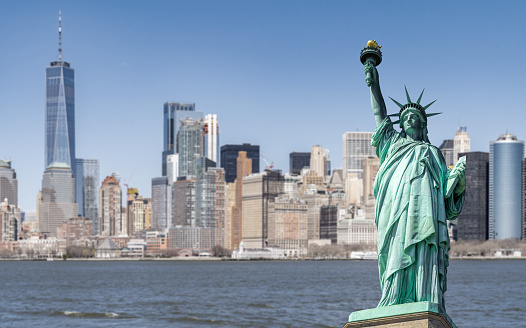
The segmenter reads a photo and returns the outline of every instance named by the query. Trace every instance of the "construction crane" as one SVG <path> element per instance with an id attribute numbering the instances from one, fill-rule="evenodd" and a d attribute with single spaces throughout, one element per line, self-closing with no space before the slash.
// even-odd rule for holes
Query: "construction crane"
<path id="1" fill-rule="evenodd" d="M 267 168 L 272 170 L 274 166 L 273 163 L 273 161 L 270 165 L 269 163 L 265 157 L 261 154 L 260 155 L 260 156 L 264 161 L 266 164 L 266 170 Z"/>

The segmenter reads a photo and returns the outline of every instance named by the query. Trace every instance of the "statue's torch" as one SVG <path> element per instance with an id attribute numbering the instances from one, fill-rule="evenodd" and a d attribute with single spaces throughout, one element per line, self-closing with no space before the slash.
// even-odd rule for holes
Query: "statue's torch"
<path id="1" fill-rule="evenodd" d="M 370 63 L 376 67 L 381 63 L 382 59 L 382 54 L 380 50 L 381 46 L 377 44 L 376 40 L 369 40 L 365 48 L 361 51 L 360 58 L 361 63 L 365 65 L 365 64 Z M 373 80 L 372 75 L 371 77 L 371 72 L 367 72 L 366 77 L 366 83 L 370 86 Z"/>

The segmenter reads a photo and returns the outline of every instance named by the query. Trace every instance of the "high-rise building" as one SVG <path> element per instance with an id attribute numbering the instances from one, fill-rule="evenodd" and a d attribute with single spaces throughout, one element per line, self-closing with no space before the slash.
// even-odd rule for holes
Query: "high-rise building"
<path id="1" fill-rule="evenodd" d="M 172 184 L 176 181 L 177 181 L 177 177 L 179 176 L 179 154 L 172 154 L 167 156 L 167 173 L 168 181 L 171 185 Z"/>
<path id="2" fill-rule="evenodd" d="M 74 84 L 74 70 L 70 67 L 70 63 L 62 60 L 61 33 L 61 18 L 59 15 L 59 56 L 58 61 L 53 61 L 46 69 L 46 116 L 45 129 L 46 133 L 45 138 L 45 165 L 46 169 L 51 163 L 65 163 L 69 168 L 75 169 L 75 107 Z"/>
<path id="3" fill-rule="evenodd" d="M 325 206 L 321 206 L 320 211 L 320 229 L 319 227 L 320 235 L 320 239 L 324 239 L 331 240 L 331 244 L 336 245 L 337 241 L 338 207 L 333 205 L 327 205 Z"/>
<path id="4" fill-rule="evenodd" d="M 216 114 L 209 114 L 205 116 L 204 125 L 204 156 L 218 164 L 219 156 L 219 128 Z"/>
<path id="5" fill-rule="evenodd" d="M 180 120 L 181 125 L 177 135 L 178 141 L 179 167 L 179 176 L 184 176 L 188 178 L 197 176 L 198 161 L 203 155 L 203 140 L 202 136 L 203 130 L 203 125 L 202 120 L 196 120 L 189 118 Z"/>
<path id="6" fill-rule="evenodd" d="M 320 221 L 321 207 L 324 206 L 329 205 L 329 195 L 325 194 L 319 194 L 316 189 L 308 189 L 302 197 L 307 205 L 307 234 L 309 240 L 320 240 Z"/>
<path id="7" fill-rule="evenodd" d="M 196 178 L 184 179 L 186 178 L 181 178 L 172 184 L 172 208 L 173 224 L 175 227 L 182 226 L 186 226 L 195 227 L 196 225 L 195 219 L 196 215 L 195 201 L 196 191 Z"/>
<path id="8" fill-rule="evenodd" d="M 252 160 L 252 169 L 251 173 L 259 173 L 260 159 L 260 149 L 259 145 L 252 145 L 249 143 L 245 143 L 240 145 L 229 144 L 221 146 L 220 153 L 221 151 L 221 160 L 220 165 L 225 171 L 225 182 L 231 183 L 235 181 L 237 176 L 237 159 L 240 151 L 246 152 L 246 157 Z"/>
<path id="9" fill-rule="evenodd" d="M 469 152 L 467 153 L 459 153 L 458 156 L 466 156 L 466 188 L 465 197 L 461 214 L 456 221 L 457 229 L 457 235 L 459 240 L 476 240 L 483 241 L 488 239 L 488 187 L 489 153 L 481 152 Z"/>
<path id="10" fill-rule="evenodd" d="M 164 127 L 163 140 L 162 167 L 162 176 L 167 176 L 167 156 L 178 153 L 178 144 L 177 139 L 180 121 L 181 119 L 190 118 L 196 120 L 203 119 L 203 113 L 195 111 L 195 103 L 166 102 L 164 105 L 164 112 L 163 123 Z"/>
<path id="11" fill-rule="evenodd" d="M 150 213 L 150 201 L 148 198 L 144 198 L 140 196 L 137 188 L 128 188 L 127 209 L 127 226 L 128 224 L 127 232 L 128 236 L 132 237 L 138 232 L 148 228 L 147 222 L 149 221 Z"/>
<path id="12" fill-rule="evenodd" d="M 230 233 L 231 237 L 232 248 L 237 248 L 242 240 L 242 233 L 243 229 L 242 226 L 243 222 L 242 218 L 243 206 L 243 178 L 251 174 L 252 174 L 253 163 L 252 159 L 247 157 L 247 151 L 239 151 L 235 166 L 237 171 L 237 176 L 235 180 L 235 199 L 234 206 L 232 212 L 232 220 L 231 229 Z"/>
<path id="13" fill-rule="evenodd" d="M 459 153 L 466 153 L 470 152 L 470 140 L 469 136 L 467 132 L 467 127 L 463 126 L 465 127 L 459 127 L 456 132 L 454 137 L 453 144 L 454 142 L 453 149 L 453 157 L 454 161 L 453 166 L 457 162 L 459 157 Z"/>
<path id="14" fill-rule="evenodd" d="M 152 228 L 159 230 L 173 227 L 172 218 L 172 186 L 170 181 L 168 177 L 158 177 L 152 179 Z"/>
<path id="15" fill-rule="evenodd" d="M 453 166 L 455 162 L 454 144 L 454 140 L 452 139 L 445 139 L 439 147 L 439 149 L 442 153 L 444 157 L 447 166 Z"/>
<path id="16" fill-rule="evenodd" d="M 294 151 L 289 154 L 289 173 L 292 175 L 300 175 L 303 168 L 311 166 L 310 165 L 311 152 L 298 152 Z"/>
<path id="17" fill-rule="evenodd" d="M 490 142 L 489 169 L 489 239 L 500 239 L 521 238 L 522 213 L 522 163 L 524 156 L 524 141 L 519 141 L 515 135 L 509 134 L 503 134 L 495 141 Z"/>
<path id="18" fill-rule="evenodd" d="M 526 158 L 524 158 L 522 162 L 522 224 L 521 239 L 525 240 L 526 238 Z"/>
<path id="19" fill-rule="evenodd" d="M 11 161 L 7 160 L 7 161 L 0 160 L 0 201 L 3 202 L 6 198 L 9 205 L 14 205 L 16 208 L 18 205 L 18 182 L 15 170 L 11 168 Z"/>
<path id="20" fill-rule="evenodd" d="M 346 178 L 348 173 L 356 173 L 359 179 L 362 179 L 363 167 L 363 160 L 367 158 L 376 156 L 375 148 L 371 144 L 371 139 L 374 132 L 347 132 L 343 134 L 343 170 L 344 178 Z"/>
<path id="21" fill-rule="evenodd" d="M 362 190 L 363 194 L 362 198 L 365 209 L 365 217 L 368 219 L 374 219 L 375 215 L 375 204 L 376 204 L 374 196 L 374 183 L 375 179 L 380 167 L 380 161 L 378 157 L 371 157 L 363 160 L 363 188 Z"/>
<path id="22" fill-rule="evenodd" d="M 278 170 L 271 171 L 267 170 L 259 174 L 253 174 L 243 178 L 243 188 L 242 195 L 243 199 L 242 226 L 242 238 L 244 246 L 248 248 L 263 248 L 268 246 L 268 223 L 269 203 L 274 202 L 276 197 L 283 194 L 284 186 L 284 178 Z"/>
<path id="23" fill-rule="evenodd" d="M 77 217 L 78 211 L 75 201 L 75 180 L 71 168 L 65 163 L 60 163 L 54 162 L 49 165 L 44 173 L 42 183 L 41 198 L 38 209 L 39 229 L 41 233 L 52 237 L 56 237 L 57 227 L 62 224 L 64 220 L 71 218 Z"/>
<path id="24" fill-rule="evenodd" d="M 224 247 L 228 249 L 233 249 L 232 241 L 232 237 L 233 213 L 236 197 L 236 183 L 226 183 L 225 190 L 225 197 L 224 202 L 225 202 L 224 225 Z"/>
<path id="25" fill-rule="evenodd" d="M 196 182 L 196 194 L 195 198 L 196 216 L 196 225 L 203 228 L 207 227 L 212 228 L 212 244 L 224 247 L 224 231 L 225 193 L 224 170 L 221 168 L 210 168 L 203 171 L 199 172 Z"/>
<path id="26" fill-rule="evenodd" d="M 310 168 L 311 172 L 315 172 L 319 177 L 325 177 L 326 175 L 327 169 L 324 154 L 323 149 L 321 146 L 317 145 L 312 147 L 310 159 Z"/>
<path id="27" fill-rule="evenodd" d="M 92 220 L 94 231 L 98 231 L 98 210 L 99 166 L 99 159 L 82 159 L 78 158 L 75 160 L 76 164 L 76 202 L 78 206 L 78 215 Z"/>
<path id="28" fill-rule="evenodd" d="M 105 237 L 114 236 L 120 234 L 123 229 L 122 226 L 122 190 L 116 177 L 111 175 L 105 178 L 99 190 L 100 213 L 99 220 L 99 230 L 98 232 L 100 237 Z"/>

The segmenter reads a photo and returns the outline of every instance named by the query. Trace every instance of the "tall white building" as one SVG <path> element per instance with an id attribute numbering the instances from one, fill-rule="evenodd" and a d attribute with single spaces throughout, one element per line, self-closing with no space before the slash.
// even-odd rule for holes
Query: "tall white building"
<path id="1" fill-rule="evenodd" d="M 360 132 L 345 132 L 343 135 L 343 172 L 344 178 L 350 173 L 356 173 L 361 180 L 363 171 L 363 160 L 369 157 L 375 157 L 376 155 L 375 149 L 371 144 L 371 138 L 374 132 Z"/>
<path id="2" fill-rule="evenodd" d="M 219 150 L 219 130 L 217 118 L 217 114 L 206 114 L 204 122 L 204 155 L 209 159 L 215 162 L 217 167 L 219 156 L 218 158 Z"/>
<path id="3" fill-rule="evenodd" d="M 459 127 L 456 133 L 455 133 L 453 150 L 454 154 L 453 160 L 453 166 L 458 160 L 458 155 L 459 153 L 463 153 L 470 152 L 470 140 L 469 136 L 467 132 L 467 127 Z"/>
<path id="4" fill-rule="evenodd" d="M 169 183 L 172 184 L 176 181 L 178 176 L 179 176 L 179 154 L 173 154 L 167 156 L 167 165 L 166 163 L 167 169 L 167 174 Z"/>

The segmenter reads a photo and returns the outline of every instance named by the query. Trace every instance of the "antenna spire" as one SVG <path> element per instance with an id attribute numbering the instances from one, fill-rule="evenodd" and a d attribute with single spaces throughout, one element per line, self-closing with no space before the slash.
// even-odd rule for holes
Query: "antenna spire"
<path id="1" fill-rule="evenodd" d="M 59 56 L 59 62 L 63 61 L 62 60 L 62 55 L 61 38 L 61 11 L 59 11 L 59 26 L 58 30 L 59 36 L 59 50 L 58 48 Z"/>

